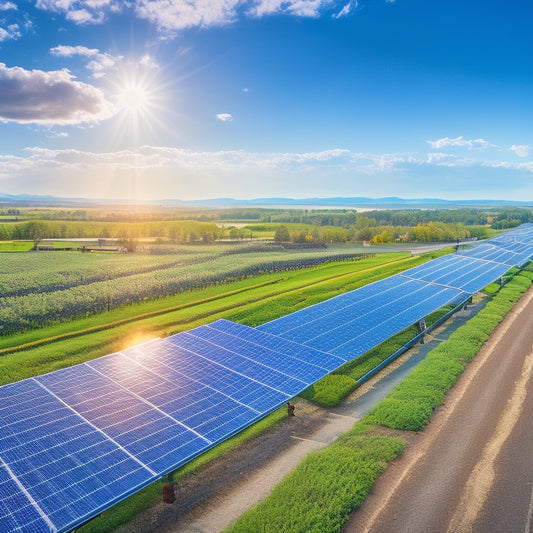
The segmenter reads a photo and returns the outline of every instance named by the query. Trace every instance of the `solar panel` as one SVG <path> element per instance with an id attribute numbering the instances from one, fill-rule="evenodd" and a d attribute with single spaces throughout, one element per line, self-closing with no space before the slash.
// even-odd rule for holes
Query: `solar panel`
<path id="1" fill-rule="evenodd" d="M 0 524 L 3 531 L 68 531 L 216 444 L 236 433 L 283 404 L 344 361 L 332 355 L 271 336 L 247 327 L 223 321 L 216 323 L 41 376 L 0 387 L 0 486 L 2 490 L 0 502 Z"/>
<path id="2" fill-rule="evenodd" d="M 533 224 L 528 224 L 470 249 L 438 259 L 254 328 L 223 320 L 166 338 L 157 340 L 66 369 L 0 387 L 0 530 L 5 531 L 69 531 L 266 415 L 342 364 L 360 355 L 444 305 L 458 304 L 505 273 L 510 266 L 523 264 L 533 256 Z"/>

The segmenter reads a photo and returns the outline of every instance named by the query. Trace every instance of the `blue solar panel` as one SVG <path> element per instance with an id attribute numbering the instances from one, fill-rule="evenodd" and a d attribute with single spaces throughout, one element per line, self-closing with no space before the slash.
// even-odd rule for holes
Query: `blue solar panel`
<path id="1" fill-rule="evenodd" d="M 528 224 L 470 249 L 444 257 L 281 318 L 254 329 L 224 320 L 164 339 L 160 339 L 63 370 L 0 387 L 0 530 L 5 531 L 68 531 L 254 422 L 344 363 L 360 355 L 444 305 L 459 304 L 516 265 L 520 265 L 533 257 L 533 224 Z"/>
<path id="2" fill-rule="evenodd" d="M 51 530 L 67 528 L 81 520 L 89 513 L 105 508 L 116 501 L 116 495 L 143 485 L 152 477 L 151 472 L 142 464 L 50 392 L 34 378 L 0 387 L 0 418 L 2 430 L 0 437 L 0 456 L 4 469 L 2 475 L 8 472 L 10 479 L 4 479 L 4 483 L 20 487 L 18 498 L 26 497 Z M 22 530 L 29 530 L 25 522 L 17 522 Z M 22 516 L 11 514 L 10 520 L 20 520 Z M 36 529 L 44 527 L 42 523 L 35 521 Z M 30 513 L 34 522 L 35 514 Z"/>

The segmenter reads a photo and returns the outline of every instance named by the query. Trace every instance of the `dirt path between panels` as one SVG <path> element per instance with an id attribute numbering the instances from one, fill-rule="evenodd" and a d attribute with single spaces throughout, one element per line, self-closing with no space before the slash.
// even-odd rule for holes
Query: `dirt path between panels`
<path id="1" fill-rule="evenodd" d="M 161 503 L 147 510 L 119 529 L 118 533 L 216 533 L 222 531 L 238 519 L 241 514 L 267 497 L 273 488 L 303 460 L 307 453 L 326 447 L 347 431 L 378 401 L 382 398 L 424 358 L 426 353 L 474 314 L 482 303 L 458 314 L 428 336 L 426 344 L 417 346 L 408 351 L 378 375 L 360 387 L 338 407 L 333 409 L 320 408 L 301 399 L 296 399 L 296 416 L 284 420 L 230 452 L 212 461 L 179 481 L 175 488 L 176 502 L 170 505 Z"/>

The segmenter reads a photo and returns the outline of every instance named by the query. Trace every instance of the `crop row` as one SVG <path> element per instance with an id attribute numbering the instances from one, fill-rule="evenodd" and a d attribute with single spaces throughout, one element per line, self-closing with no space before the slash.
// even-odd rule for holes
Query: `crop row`
<path id="1" fill-rule="evenodd" d="M 168 295 L 239 279 L 264 273 L 294 270 L 314 266 L 333 261 L 362 259 L 364 254 L 333 255 L 319 254 L 321 255 L 297 254 L 288 259 L 273 259 L 266 261 L 264 256 L 240 256 L 237 264 L 232 256 L 220 257 L 209 262 L 170 268 L 77 286 L 53 292 L 33 293 L 22 296 L 0 297 L 0 334 L 4 335 L 29 329 L 41 327 L 51 323 L 107 311 L 122 306 Z"/>
<path id="2" fill-rule="evenodd" d="M 0 269 L 0 293 L 2 297 L 23 296 L 33 293 L 51 292 L 68 289 L 73 287 L 161 270 L 210 261 L 218 257 L 219 253 L 213 251 L 209 253 L 184 253 L 165 256 L 109 254 L 81 254 L 69 252 L 32 252 L 24 254 L 7 254 L 2 257 L 2 265 Z"/>

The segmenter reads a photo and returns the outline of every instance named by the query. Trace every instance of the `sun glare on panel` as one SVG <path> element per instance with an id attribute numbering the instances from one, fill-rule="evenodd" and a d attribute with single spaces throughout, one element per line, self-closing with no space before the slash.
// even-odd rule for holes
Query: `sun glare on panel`
<path id="1" fill-rule="evenodd" d="M 143 344 L 158 338 L 157 336 L 149 332 L 145 331 L 137 331 L 128 336 L 121 344 L 120 350 L 122 350 Z"/>

